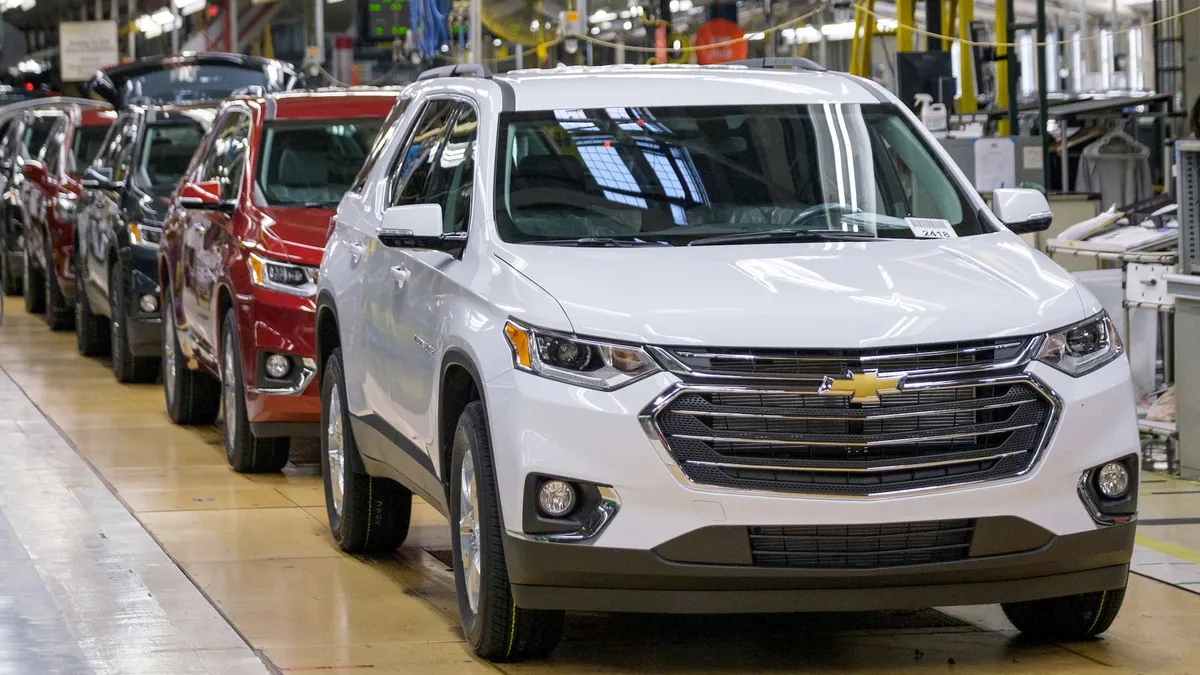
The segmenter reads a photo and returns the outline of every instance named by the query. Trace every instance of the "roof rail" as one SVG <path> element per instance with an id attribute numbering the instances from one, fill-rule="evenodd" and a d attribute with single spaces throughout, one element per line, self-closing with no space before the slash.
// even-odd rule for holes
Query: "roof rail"
<path id="1" fill-rule="evenodd" d="M 827 68 L 809 59 L 800 57 L 768 57 L 731 61 L 723 65 L 738 65 L 754 69 L 777 69 L 786 68 L 819 72 L 826 72 Z"/>
<path id="2" fill-rule="evenodd" d="M 438 67 L 427 70 L 419 74 L 418 81 L 437 78 L 448 77 L 472 77 L 491 78 L 492 74 L 486 66 L 479 64 L 457 64 Z"/>

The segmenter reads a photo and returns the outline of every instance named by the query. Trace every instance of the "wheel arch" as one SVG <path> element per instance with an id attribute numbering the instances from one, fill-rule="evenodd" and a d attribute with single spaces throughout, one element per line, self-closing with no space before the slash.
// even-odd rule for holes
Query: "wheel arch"
<path id="1" fill-rule="evenodd" d="M 468 404 L 474 401 L 482 402 L 486 414 L 487 405 L 480 371 L 471 356 L 459 348 L 451 348 L 444 354 L 438 380 L 436 418 L 439 479 L 444 487 L 448 485 L 454 433 L 459 417 Z"/>
<path id="2" fill-rule="evenodd" d="M 316 344 L 317 378 L 318 383 L 324 373 L 325 367 L 329 357 L 340 344 L 340 330 L 337 317 L 336 303 L 331 293 L 327 290 L 322 290 L 318 296 L 316 304 L 316 329 L 315 334 Z"/>

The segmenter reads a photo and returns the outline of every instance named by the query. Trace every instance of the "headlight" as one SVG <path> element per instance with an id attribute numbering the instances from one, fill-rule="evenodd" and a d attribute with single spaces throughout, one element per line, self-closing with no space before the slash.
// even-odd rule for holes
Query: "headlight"
<path id="1" fill-rule="evenodd" d="M 158 226 L 150 225 L 144 223 L 128 222 L 131 244 L 149 247 L 158 247 L 161 241 L 162 235 L 162 228 Z"/>
<path id="2" fill-rule="evenodd" d="M 1112 321 L 1105 312 L 1101 313 L 1085 321 L 1045 335 L 1036 360 L 1052 366 L 1072 376 L 1078 377 L 1098 369 L 1118 357 L 1124 351 Z"/>
<path id="3" fill-rule="evenodd" d="M 636 346 L 611 343 L 535 329 L 510 320 L 505 326 L 505 335 L 512 351 L 515 368 L 554 380 L 600 390 L 613 390 L 640 379 L 658 370 L 658 366 L 643 348 Z"/>
<path id="4" fill-rule="evenodd" d="M 318 275 L 317 268 L 270 260 L 251 253 L 249 260 L 252 283 L 258 286 L 280 292 L 303 297 L 310 297 L 316 294 Z"/>

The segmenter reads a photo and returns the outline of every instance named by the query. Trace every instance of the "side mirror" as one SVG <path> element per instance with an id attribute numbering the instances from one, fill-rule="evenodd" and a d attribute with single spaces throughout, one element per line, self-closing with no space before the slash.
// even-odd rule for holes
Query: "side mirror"
<path id="1" fill-rule="evenodd" d="M 113 180 L 113 171 L 111 167 L 94 167 L 89 167 L 85 170 L 81 180 L 82 186 L 86 188 L 109 190 L 113 190 L 120 189 L 121 185 Z"/>
<path id="2" fill-rule="evenodd" d="M 220 183 L 216 181 L 206 181 L 195 183 L 186 183 L 178 190 L 178 204 L 186 209 L 207 210 L 232 210 L 232 202 L 223 201 L 220 196 Z"/>
<path id="3" fill-rule="evenodd" d="M 45 184 L 47 179 L 46 167 L 39 160 L 27 160 L 23 166 L 23 172 L 26 180 L 41 184 Z"/>
<path id="4" fill-rule="evenodd" d="M 382 220 L 378 235 L 380 242 L 389 247 L 444 251 L 458 258 L 466 245 L 466 233 L 443 233 L 443 216 L 441 206 L 437 204 L 414 204 L 390 207 L 383 212 Z"/>
<path id="5" fill-rule="evenodd" d="M 1024 188 L 997 188 L 992 193 L 992 212 L 1000 221 L 1014 233 L 1023 234 L 1045 231 L 1052 223 L 1053 215 L 1045 195 L 1037 190 Z"/>

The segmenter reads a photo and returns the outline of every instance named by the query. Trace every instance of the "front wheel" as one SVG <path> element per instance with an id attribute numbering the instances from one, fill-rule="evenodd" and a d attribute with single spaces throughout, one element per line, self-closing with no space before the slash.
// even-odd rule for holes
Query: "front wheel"
<path id="1" fill-rule="evenodd" d="M 222 347 L 220 356 L 222 363 L 222 392 L 227 460 L 234 470 L 243 473 L 263 473 L 280 471 L 287 464 L 290 448 L 290 438 L 258 438 L 251 433 L 245 402 L 244 378 L 242 369 L 235 311 L 231 308 L 226 313 L 222 326 Z"/>
<path id="2" fill-rule="evenodd" d="M 485 413 L 482 403 L 477 401 L 468 404 L 458 421 L 453 443 L 450 503 L 455 580 L 464 633 L 477 655 L 488 660 L 508 661 L 545 656 L 557 646 L 562 634 L 564 613 L 560 611 L 534 610 L 517 607 L 513 599 L 504 556 L 499 498 Z"/>
<path id="3" fill-rule="evenodd" d="M 53 249 L 47 237 L 45 256 L 46 261 L 45 276 L 45 304 L 46 320 L 51 331 L 60 331 L 72 329 L 74 321 L 74 308 L 68 306 L 59 283 L 53 255 Z"/>
<path id="4" fill-rule="evenodd" d="M 1021 632 L 1035 639 L 1050 641 L 1076 641 L 1091 638 L 1104 632 L 1111 626 L 1122 606 L 1126 587 L 1118 589 L 1031 601 L 1002 604 L 1002 608 L 1009 621 Z"/>
<path id="5" fill-rule="evenodd" d="M 209 425 L 215 421 L 220 407 L 220 385 L 218 381 L 204 373 L 188 369 L 188 363 L 180 348 L 175 323 L 175 313 L 171 290 L 164 285 L 164 293 L 160 303 L 164 323 L 163 336 L 163 384 L 168 415 L 174 423 L 184 425 Z"/>
<path id="6" fill-rule="evenodd" d="M 44 310 L 44 300 L 45 296 L 43 270 L 35 269 L 32 264 L 32 260 L 27 247 L 22 250 L 23 266 L 23 291 L 25 310 L 31 314 L 41 314 Z"/>
<path id="7" fill-rule="evenodd" d="M 76 258 L 75 265 L 75 328 L 78 353 L 85 356 L 105 356 L 110 348 L 110 332 L 107 321 L 104 317 L 93 314 L 89 300 L 87 296 L 82 264 Z"/>

